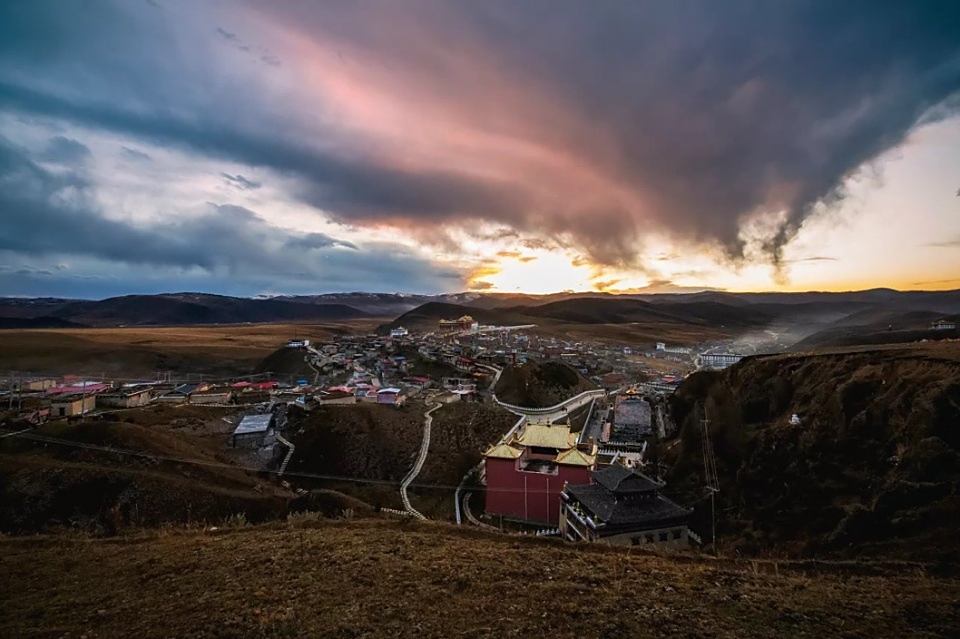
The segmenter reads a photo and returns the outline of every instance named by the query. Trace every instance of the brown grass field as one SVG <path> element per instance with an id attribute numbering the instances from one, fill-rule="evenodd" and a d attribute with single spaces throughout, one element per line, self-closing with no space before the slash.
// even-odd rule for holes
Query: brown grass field
<path id="1" fill-rule="evenodd" d="M 56 329 L 12 329 L 0 331 L 0 371 L 13 371 L 45 374 L 126 375 L 152 375 L 158 370 L 171 370 L 178 373 L 240 374 L 250 372 L 261 360 L 294 336 L 320 340 L 343 334 L 371 332 L 383 319 L 364 319 L 322 324 L 262 324 L 161 327 Z"/>
<path id="2" fill-rule="evenodd" d="M 0 538 L 0 575 L 5 585 L 0 612 L 0 637 L 26 637 L 504 637 L 949 637 L 960 624 L 960 582 L 913 565 L 823 565 L 663 557 L 609 548 L 577 547 L 551 540 L 500 536 L 441 524 L 368 520 L 329 521 L 300 518 L 294 522 L 215 530 L 166 530 L 105 539 L 71 535 Z"/>

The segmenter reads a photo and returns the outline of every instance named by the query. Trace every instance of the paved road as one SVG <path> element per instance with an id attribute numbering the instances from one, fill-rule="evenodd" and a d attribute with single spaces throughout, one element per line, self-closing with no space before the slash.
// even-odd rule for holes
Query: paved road
<path id="1" fill-rule="evenodd" d="M 401 497 L 405 510 L 415 517 L 422 519 L 426 519 L 426 517 L 413 508 L 408 497 L 407 490 L 410 485 L 419 474 L 426 459 L 429 450 L 432 419 L 432 413 L 443 405 L 439 403 L 435 403 L 424 413 L 424 425 L 423 436 L 420 450 L 414 465 L 410 471 L 404 478 L 401 483 L 400 490 Z M 428 399 L 428 406 L 431 405 Z"/>
<path id="2" fill-rule="evenodd" d="M 494 526 L 485 523 L 476 518 L 470 509 L 469 500 L 473 493 L 469 492 L 466 492 L 463 497 L 463 511 L 468 521 L 477 526 L 484 529 L 500 532 L 498 528 Z"/>

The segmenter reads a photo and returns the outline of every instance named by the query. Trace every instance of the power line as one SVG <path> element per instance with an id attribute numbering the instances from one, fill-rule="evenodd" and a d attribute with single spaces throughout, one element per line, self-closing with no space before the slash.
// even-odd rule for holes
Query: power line
<path id="1" fill-rule="evenodd" d="M 176 457 L 139 450 L 127 449 L 63 439 L 24 431 L 4 434 L 2 437 L 14 437 L 18 439 L 79 449 L 137 457 L 152 460 L 214 468 L 241 470 L 254 473 L 265 473 L 280 476 L 279 470 L 261 468 L 253 466 L 201 459 Z M 401 481 L 363 478 L 338 475 L 291 471 L 285 471 L 282 476 L 329 481 L 390 486 L 399 488 Z M 458 486 L 435 483 L 418 482 L 411 483 L 409 487 L 414 488 L 455 491 Z M 497 488 L 495 492 L 522 493 L 549 493 L 554 491 L 535 489 Z"/>
<path id="2" fill-rule="evenodd" d="M 706 413 L 706 407 L 704 404 L 703 411 L 703 417 L 701 421 L 702 431 L 701 439 L 704 465 L 706 490 L 708 491 L 711 505 L 711 543 L 713 547 L 714 555 L 717 555 L 716 532 L 716 520 L 715 497 L 719 490 L 719 482 L 715 457 L 709 431 L 709 420 Z"/>

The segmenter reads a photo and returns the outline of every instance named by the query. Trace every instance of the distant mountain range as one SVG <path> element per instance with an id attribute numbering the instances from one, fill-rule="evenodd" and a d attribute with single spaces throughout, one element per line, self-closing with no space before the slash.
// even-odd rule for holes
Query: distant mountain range
<path id="1" fill-rule="evenodd" d="M 484 324 L 545 324 L 562 326 L 637 325 L 673 327 L 682 330 L 710 327 L 731 336 L 759 331 L 790 332 L 805 346 L 823 346 L 873 342 L 902 333 L 903 340 L 925 337 L 931 320 L 960 314 L 960 291 L 896 291 L 889 288 L 847 292 L 739 293 L 708 291 L 695 293 L 620 295 L 586 292 L 567 292 L 545 295 L 470 292 L 436 295 L 361 292 L 246 298 L 197 293 L 180 293 L 123 296 L 99 300 L 76 300 L 53 298 L 0 298 L 0 328 L 48 328 L 334 321 L 376 317 L 395 318 L 380 328 L 402 325 L 411 328 L 435 327 L 437 320 L 468 314 Z M 947 338 L 949 331 L 935 335 Z"/>
<path id="2" fill-rule="evenodd" d="M 287 299 L 253 299 L 194 293 L 122 296 L 96 301 L 47 298 L 27 299 L 8 298 L 0 299 L 0 328 L 54 328 L 83 326 L 92 327 L 183 325 L 325 321 L 351 319 L 370 316 L 366 312 L 342 303 L 299 302 Z"/>

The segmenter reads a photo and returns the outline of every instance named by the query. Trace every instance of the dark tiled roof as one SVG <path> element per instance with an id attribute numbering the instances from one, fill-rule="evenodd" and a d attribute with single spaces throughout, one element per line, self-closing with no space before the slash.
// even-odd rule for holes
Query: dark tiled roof
<path id="1" fill-rule="evenodd" d="M 597 524 L 620 525 L 652 526 L 658 523 L 687 517 L 690 512 L 662 495 L 654 494 L 648 497 L 618 498 L 600 484 L 590 485 L 567 486 L 567 492 L 592 514 L 592 518 Z"/>
<path id="2" fill-rule="evenodd" d="M 592 514 L 592 519 L 598 524 L 606 524 L 612 526 L 628 526 L 651 527 L 657 523 L 687 517 L 691 512 L 658 493 L 663 484 L 638 472 L 615 463 L 592 474 L 593 483 L 586 485 L 577 485 L 567 486 L 566 492 Z"/>
<path id="3" fill-rule="evenodd" d="M 607 490 L 616 493 L 629 493 L 648 492 L 658 490 L 663 485 L 646 476 L 618 464 L 614 464 L 592 473 L 593 481 L 602 486 Z"/>

